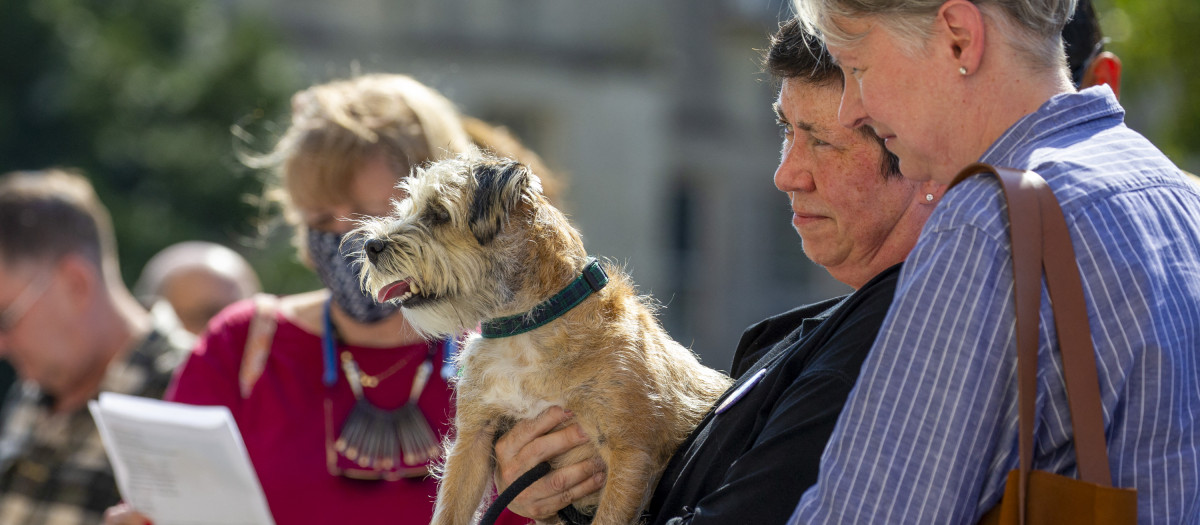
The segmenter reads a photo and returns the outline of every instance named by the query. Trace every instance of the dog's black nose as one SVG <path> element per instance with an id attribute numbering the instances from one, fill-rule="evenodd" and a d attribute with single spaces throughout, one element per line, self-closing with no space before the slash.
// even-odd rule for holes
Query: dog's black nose
<path id="1" fill-rule="evenodd" d="M 368 259 L 372 264 L 376 263 L 378 257 L 387 247 L 387 242 L 383 240 L 373 238 L 365 241 L 364 248 Z"/>

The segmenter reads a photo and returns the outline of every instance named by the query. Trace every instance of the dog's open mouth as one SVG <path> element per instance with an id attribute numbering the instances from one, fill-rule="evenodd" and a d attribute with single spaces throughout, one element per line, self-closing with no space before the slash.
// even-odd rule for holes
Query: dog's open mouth
<path id="1" fill-rule="evenodd" d="M 377 295 L 377 301 L 381 303 L 391 300 L 396 300 L 403 306 L 411 306 L 429 298 L 421 294 L 421 290 L 413 278 L 408 278 L 387 285 L 380 290 Z"/>

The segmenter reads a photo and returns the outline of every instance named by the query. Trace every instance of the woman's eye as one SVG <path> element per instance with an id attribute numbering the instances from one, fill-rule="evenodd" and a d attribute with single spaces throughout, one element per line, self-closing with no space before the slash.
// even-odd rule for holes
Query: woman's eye
<path id="1" fill-rule="evenodd" d="M 790 137 L 793 133 L 792 126 L 788 123 L 781 120 L 777 120 L 777 124 L 779 127 L 780 136 L 785 139 Z"/>

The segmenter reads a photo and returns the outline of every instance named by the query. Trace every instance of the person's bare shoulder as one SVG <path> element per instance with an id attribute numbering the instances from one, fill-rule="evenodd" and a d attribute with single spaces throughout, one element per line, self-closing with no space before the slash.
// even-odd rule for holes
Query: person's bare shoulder
<path id="1" fill-rule="evenodd" d="M 329 298 L 329 291 L 325 289 L 281 297 L 279 306 L 282 315 L 306 331 L 319 334 L 323 331 L 322 326 L 323 305 Z"/>

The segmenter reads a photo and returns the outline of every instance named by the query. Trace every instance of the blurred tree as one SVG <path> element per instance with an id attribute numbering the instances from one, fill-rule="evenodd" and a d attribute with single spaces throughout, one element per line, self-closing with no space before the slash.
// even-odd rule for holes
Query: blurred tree
<path id="1" fill-rule="evenodd" d="M 170 243 L 186 239 L 208 239 L 244 251 L 263 275 L 264 288 L 276 292 L 293 291 L 316 282 L 292 260 L 284 235 L 247 251 L 248 243 L 259 238 L 254 225 L 259 210 L 247 197 L 261 194 L 261 178 L 236 161 L 231 125 L 237 122 L 268 122 L 286 114 L 287 97 L 298 88 L 298 74 L 271 27 L 258 20 L 233 15 L 226 3 L 201 0 L 5 0 L 0 7 L 0 171 L 64 166 L 81 168 L 92 179 L 101 197 L 113 213 L 123 274 L 130 283 L 151 255 Z"/>
<path id="2" fill-rule="evenodd" d="M 1113 40 L 1109 47 L 1122 58 L 1123 66 L 1122 104 L 1127 107 L 1129 124 L 1143 133 L 1183 168 L 1193 172 L 1200 170 L 1200 97 L 1195 96 L 1200 90 L 1200 33 L 1195 28 L 1195 22 L 1200 19 L 1200 3 L 1195 0 L 1098 0 L 1096 4 L 1104 33 Z"/>

